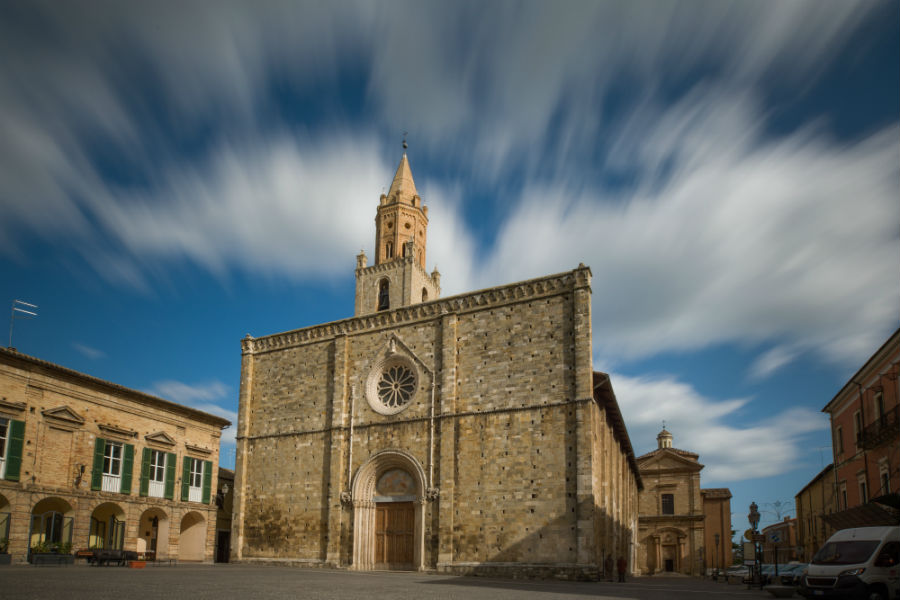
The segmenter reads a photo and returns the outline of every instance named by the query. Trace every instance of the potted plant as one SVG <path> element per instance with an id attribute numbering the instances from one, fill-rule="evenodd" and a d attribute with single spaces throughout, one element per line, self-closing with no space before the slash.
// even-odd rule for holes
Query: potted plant
<path id="1" fill-rule="evenodd" d="M 11 564 L 11 556 L 8 552 L 9 541 L 8 538 L 0 538 L 0 565 L 6 565 Z"/>
<path id="2" fill-rule="evenodd" d="M 35 565 L 42 564 L 74 564 L 74 557 L 71 553 L 72 544 L 68 542 L 60 543 L 54 543 L 42 541 L 32 546 L 28 561 Z"/>

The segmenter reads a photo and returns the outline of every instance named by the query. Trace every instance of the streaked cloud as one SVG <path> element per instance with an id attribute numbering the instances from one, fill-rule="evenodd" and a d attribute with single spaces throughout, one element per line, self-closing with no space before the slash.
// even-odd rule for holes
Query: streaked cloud
<path id="1" fill-rule="evenodd" d="M 192 406 L 198 402 L 206 402 L 224 399 L 230 390 L 225 384 L 218 381 L 196 384 L 188 384 L 173 380 L 165 380 L 154 383 L 150 392 L 163 398 L 174 402 Z"/>
<path id="2" fill-rule="evenodd" d="M 370 3 L 220 3 L 214 12 L 202 4 L 97 2 L 89 19 L 82 7 L 45 2 L 14 4 L 0 28 L 0 254 L 25 261 L 21 243 L 29 234 L 69 246 L 107 280 L 148 293 L 180 264 L 195 265 L 225 280 L 233 270 L 264 277 L 327 279 L 351 275 L 355 251 L 371 248 L 371 222 L 378 191 L 390 182 L 398 151 L 383 148 L 384 132 L 409 128 L 423 157 L 447 166 L 442 180 L 416 175 L 431 212 L 429 263 L 440 266 L 445 295 L 571 268 L 583 261 L 594 269 L 595 352 L 625 360 L 736 342 L 769 348 L 747 375 L 761 379 L 805 352 L 833 362 L 858 362 L 896 322 L 898 139 L 897 121 L 854 139 L 837 139 L 823 120 L 809 119 L 793 130 L 774 133 L 763 97 L 773 79 L 798 94 L 810 89 L 859 27 L 885 5 L 836 1 L 768 3 L 695 0 L 677 4 L 572 2 L 563 9 L 540 2 L 425 4 L 405 1 L 377 8 Z M 346 76 L 365 83 L 357 115 L 323 100 L 338 94 Z M 469 192 L 491 199 L 496 222 L 485 228 Z M 314 108 L 306 121 L 287 118 L 292 102 Z"/>
<path id="3" fill-rule="evenodd" d="M 760 380 L 766 378 L 787 365 L 797 358 L 798 354 L 793 348 L 782 346 L 777 346 L 765 352 L 758 357 L 750 367 L 749 376 L 751 379 Z"/>
<path id="4" fill-rule="evenodd" d="M 71 345 L 74 349 L 84 356 L 90 359 L 94 360 L 106 357 L 106 353 L 102 351 L 84 344 L 73 342 Z"/>
<path id="5" fill-rule="evenodd" d="M 221 404 L 236 405 L 234 397 L 230 399 L 231 389 L 220 381 L 213 381 L 191 384 L 173 380 L 164 380 L 153 383 L 148 392 L 167 400 L 227 419 L 231 422 L 231 426 L 222 431 L 220 454 L 224 456 L 229 452 L 233 454 L 238 416 L 236 411 L 223 407 Z"/>
<path id="6" fill-rule="evenodd" d="M 750 408 L 754 400 L 750 398 L 717 400 L 703 396 L 690 385 L 670 376 L 634 377 L 610 375 L 635 451 L 640 454 L 656 449 L 656 437 L 665 419 L 667 429 L 673 434 L 673 446 L 700 454 L 700 462 L 706 465 L 703 474 L 705 485 L 773 476 L 799 468 L 800 459 L 806 454 L 808 434 L 829 428 L 827 417 L 816 411 L 803 407 L 790 408 L 759 418 L 751 411 L 741 412 Z"/>

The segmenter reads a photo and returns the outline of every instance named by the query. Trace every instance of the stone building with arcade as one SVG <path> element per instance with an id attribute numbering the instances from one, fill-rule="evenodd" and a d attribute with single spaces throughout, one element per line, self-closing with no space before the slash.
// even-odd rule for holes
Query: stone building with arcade
<path id="1" fill-rule="evenodd" d="M 232 544 L 232 560 L 358 569 L 408 569 L 452 573 L 592 579 L 600 577 L 606 557 L 634 559 L 640 474 L 609 378 L 592 370 L 591 273 L 588 267 L 441 299 L 440 275 L 426 270 L 427 209 L 418 195 L 405 152 L 387 194 L 382 195 L 376 210 L 374 264 L 362 252 L 356 259 L 355 316 L 340 321 L 243 340 Z"/>
<path id="2" fill-rule="evenodd" d="M 26 562 L 34 549 L 80 549 L 99 548 L 135 551 L 145 557 L 212 562 L 217 511 L 213 501 L 221 431 L 230 424 L 227 420 L 86 375 L 9 349 L 0 349 L 0 538 L 8 538 L 13 562 Z"/>

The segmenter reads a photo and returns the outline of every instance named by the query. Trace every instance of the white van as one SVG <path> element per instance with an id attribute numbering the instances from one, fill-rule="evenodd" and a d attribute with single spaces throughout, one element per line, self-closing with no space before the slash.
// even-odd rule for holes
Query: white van
<path id="1" fill-rule="evenodd" d="M 801 583 L 800 594 L 807 598 L 840 598 L 872 600 L 895 600 L 900 598 L 900 526 L 887 527 L 868 527 L 847 529 L 836 532 L 814 556 Z"/>

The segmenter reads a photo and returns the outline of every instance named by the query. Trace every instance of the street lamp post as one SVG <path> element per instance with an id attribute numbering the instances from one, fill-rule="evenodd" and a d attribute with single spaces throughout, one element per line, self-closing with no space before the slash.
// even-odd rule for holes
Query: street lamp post
<path id="1" fill-rule="evenodd" d="M 748 518 L 754 537 L 753 541 L 754 545 L 754 577 L 758 578 L 760 584 L 760 588 L 762 588 L 762 580 L 760 570 L 760 566 L 758 538 L 758 534 L 757 527 L 760 520 L 760 514 L 758 510 L 758 506 L 755 502 L 751 502 Z"/>

